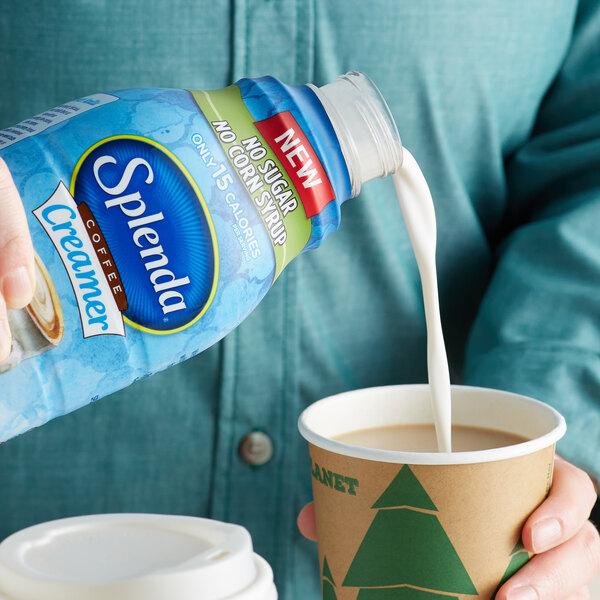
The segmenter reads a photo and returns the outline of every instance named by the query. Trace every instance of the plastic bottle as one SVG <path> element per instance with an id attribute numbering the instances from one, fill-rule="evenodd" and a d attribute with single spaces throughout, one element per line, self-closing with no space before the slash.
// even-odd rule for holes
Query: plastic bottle
<path id="1" fill-rule="evenodd" d="M 0 156 L 6 161 L 26 208 L 36 253 L 37 285 L 34 301 L 24 311 L 8 311 L 14 346 L 8 361 L 0 366 L 0 442 L 124 387 L 137 380 L 193 356 L 221 339 L 253 310 L 288 263 L 301 252 L 315 248 L 340 225 L 340 204 L 359 193 L 362 183 L 395 171 L 402 163 L 402 146 L 393 118 L 379 91 L 365 74 L 351 72 L 324 86 L 286 86 L 274 78 L 244 79 L 225 89 L 206 92 L 166 89 L 136 89 L 91 96 L 67 103 L 0 132 Z"/>
<path id="2" fill-rule="evenodd" d="M 253 552 L 250 534 L 241 526 L 196 517 L 146 514 L 111 514 L 69 518 L 33 526 L 12 535 L 0 544 L 0 600 L 278 600 L 272 569 L 262 557 Z"/>

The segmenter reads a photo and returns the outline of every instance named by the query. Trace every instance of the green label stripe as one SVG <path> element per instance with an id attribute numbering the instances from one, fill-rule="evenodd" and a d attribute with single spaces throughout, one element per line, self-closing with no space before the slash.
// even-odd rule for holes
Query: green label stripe
<path id="1" fill-rule="evenodd" d="M 213 130 L 225 152 L 232 167 L 247 191 L 269 235 L 274 251 L 276 265 L 275 280 L 288 263 L 304 249 L 310 237 L 312 229 L 311 220 L 306 217 L 299 195 L 282 165 L 254 124 L 254 120 L 243 101 L 239 87 L 233 85 L 221 90 L 209 91 L 191 91 L 193 97 Z M 274 169 L 278 169 L 281 175 L 273 177 Z M 264 178 L 266 171 L 270 174 L 269 178 L 270 184 Z M 241 155 L 246 154 L 248 161 Z"/>

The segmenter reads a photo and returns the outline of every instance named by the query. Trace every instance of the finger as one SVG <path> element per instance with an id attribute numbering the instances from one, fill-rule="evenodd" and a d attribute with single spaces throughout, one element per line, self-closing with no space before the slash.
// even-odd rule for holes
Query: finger
<path id="1" fill-rule="evenodd" d="M 572 537 L 578 532 L 589 517 L 596 500 L 596 493 L 591 479 L 585 472 L 566 461 L 557 457 L 555 463 L 552 487 L 548 497 L 528 519 L 523 528 L 522 539 L 525 546 L 529 551 L 536 553 L 544 552 L 563 543 Z"/>
<path id="2" fill-rule="evenodd" d="M 564 600 L 590 600 L 591 598 L 590 592 L 588 587 L 587 586 L 583 588 L 582 588 Z"/>
<path id="3" fill-rule="evenodd" d="M 594 579 L 600 570 L 600 536 L 594 526 L 588 521 L 575 536 L 563 544 L 546 552 L 535 556 L 504 584 L 496 596 L 496 600 L 563 600 L 579 593 L 584 594 L 581 588 Z"/>
<path id="4" fill-rule="evenodd" d="M 2 363 L 9 355 L 11 351 L 11 335 L 7 317 L 6 306 L 2 296 L 0 293 L 0 363 Z"/>
<path id="5" fill-rule="evenodd" d="M 302 508 L 297 519 L 298 527 L 303 536 L 312 541 L 317 541 L 316 521 L 315 518 L 314 503 L 312 502 Z"/>
<path id="6" fill-rule="evenodd" d="M 0 158 L 0 291 L 4 297 L 7 307 L 13 309 L 23 308 L 30 302 L 33 294 L 35 278 L 34 271 L 34 253 L 23 205 L 6 163 Z"/>

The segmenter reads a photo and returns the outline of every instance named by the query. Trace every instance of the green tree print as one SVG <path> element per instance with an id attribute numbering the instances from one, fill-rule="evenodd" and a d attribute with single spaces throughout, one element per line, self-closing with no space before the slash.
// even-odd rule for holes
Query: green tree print
<path id="1" fill-rule="evenodd" d="M 335 592 L 335 583 L 328 564 L 326 556 L 324 559 L 322 573 L 322 596 L 323 600 L 338 600 Z"/>
<path id="2" fill-rule="evenodd" d="M 509 555 L 511 559 L 507 568 L 491 600 L 495 598 L 497 593 L 504 583 L 522 567 L 527 563 L 530 557 L 528 552 L 524 546 L 521 539 L 519 540 Z"/>
<path id="3" fill-rule="evenodd" d="M 436 507 L 409 467 L 404 465 L 394 479 L 372 507 L 378 511 L 359 548 L 344 579 L 343 586 L 361 588 L 356 600 L 458 600 L 452 594 L 477 595 L 477 591 L 453 546 L 435 514 Z"/>

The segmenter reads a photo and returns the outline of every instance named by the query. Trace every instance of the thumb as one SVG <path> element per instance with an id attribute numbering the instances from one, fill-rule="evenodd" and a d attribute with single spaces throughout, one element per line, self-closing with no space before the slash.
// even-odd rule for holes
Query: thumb
<path id="1" fill-rule="evenodd" d="M 34 271 L 34 254 L 23 205 L 6 163 L 0 158 L 0 290 L 7 308 L 12 309 L 19 309 L 29 304 L 32 298 L 35 280 Z"/>
<path id="2" fill-rule="evenodd" d="M 24 208 L 6 163 L 0 158 L 0 362 L 4 361 L 10 353 L 11 347 L 11 336 L 8 322 L 7 309 L 19 309 L 29 304 L 32 298 L 35 284 L 34 267 L 34 252 L 27 224 Z"/>

